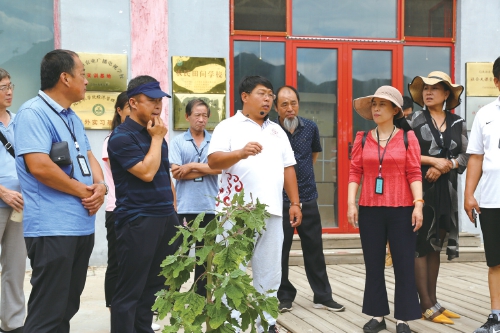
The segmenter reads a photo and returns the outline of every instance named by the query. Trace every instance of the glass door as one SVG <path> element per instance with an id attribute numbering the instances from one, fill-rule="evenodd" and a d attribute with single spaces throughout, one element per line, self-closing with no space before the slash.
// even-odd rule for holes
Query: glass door
<path id="1" fill-rule="evenodd" d="M 337 124 L 338 96 L 337 90 L 338 80 L 337 70 L 338 64 L 338 50 L 327 48 L 307 48 L 301 47 L 296 49 L 296 86 L 300 95 L 300 104 L 299 115 L 315 122 L 318 126 L 323 150 L 320 154 L 314 167 L 318 193 L 318 205 L 324 228 L 338 228 L 337 189 L 337 134 L 338 128 Z"/>
<path id="2" fill-rule="evenodd" d="M 377 88 L 384 85 L 392 85 L 392 51 L 388 50 L 362 50 L 356 49 L 352 51 L 352 100 L 361 97 L 374 94 Z M 353 121 L 352 132 L 353 141 L 358 131 L 366 131 L 374 128 L 373 121 L 368 121 L 363 118 L 352 108 L 352 117 Z"/>
<path id="3" fill-rule="evenodd" d="M 297 87 L 300 95 L 300 104 L 299 115 L 315 122 L 318 126 L 323 150 L 314 167 L 315 176 L 318 192 L 318 202 L 324 233 L 355 233 L 358 229 L 351 228 L 347 222 L 347 192 L 349 172 L 349 149 L 357 132 L 373 128 L 373 122 L 367 121 L 356 114 L 351 106 L 353 98 L 370 95 L 381 85 L 392 85 L 399 88 L 402 84 L 402 79 L 397 79 L 398 67 L 402 68 L 402 47 L 388 44 L 368 45 L 343 42 L 322 43 L 305 41 L 294 41 L 291 51 L 293 57 L 287 57 L 292 63 L 287 60 L 287 83 Z"/>
<path id="4" fill-rule="evenodd" d="M 351 62 L 350 73 L 351 71 L 350 94 L 351 112 L 352 116 L 351 137 L 349 144 L 349 157 L 357 131 L 369 131 L 375 127 L 374 121 L 363 119 L 352 107 L 352 100 L 357 98 L 374 94 L 379 87 L 385 85 L 391 85 L 399 89 L 401 84 L 396 77 L 395 73 L 400 71 L 398 66 L 400 58 L 397 48 L 392 46 L 385 47 L 378 45 L 375 49 L 369 46 L 358 48 L 351 47 L 349 51 Z M 357 232 L 357 229 L 353 228 L 347 224 L 348 232 Z M 358 202 L 360 190 L 359 190 L 356 202 Z"/>

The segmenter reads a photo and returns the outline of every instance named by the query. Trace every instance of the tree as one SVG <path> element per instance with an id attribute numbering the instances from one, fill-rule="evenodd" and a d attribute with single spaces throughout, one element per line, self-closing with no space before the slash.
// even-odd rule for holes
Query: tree
<path id="1" fill-rule="evenodd" d="M 230 206 L 226 206 L 205 228 L 199 228 L 204 213 L 199 214 L 195 220 L 180 228 L 175 237 L 171 240 L 170 245 L 179 237 L 183 239 L 181 246 L 174 255 L 170 255 L 163 261 L 161 274 L 166 278 L 165 285 L 169 286 L 156 294 L 157 299 L 152 309 L 158 311 L 159 320 L 171 313 L 170 326 L 165 327 L 163 332 L 178 332 L 181 327 L 186 332 L 202 333 L 204 324 L 208 333 L 226 333 L 235 332 L 235 328 L 246 330 L 250 327 L 252 332 L 256 332 L 255 319 L 260 316 L 263 327 L 267 332 L 268 324 L 263 314 L 264 310 L 276 319 L 278 315 L 278 301 L 276 297 L 270 297 L 257 291 L 253 286 L 251 277 L 239 268 L 251 261 L 256 233 L 261 234 L 265 231 L 265 220 L 271 215 L 265 210 L 266 205 L 259 202 L 254 203 L 252 195 L 250 203 L 244 203 L 244 191 L 234 195 Z M 180 292 L 180 288 L 189 278 L 195 264 L 206 266 L 205 276 L 207 280 L 207 294 L 206 298 L 195 293 L 196 281 L 187 292 Z M 205 246 L 195 249 L 195 257 L 189 257 L 188 251 L 196 242 L 203 239 Z M 233 309 L 241 312 L 241 323 L 230 317 Z M 217 201 L 223 205 L 222 201 Z"/>

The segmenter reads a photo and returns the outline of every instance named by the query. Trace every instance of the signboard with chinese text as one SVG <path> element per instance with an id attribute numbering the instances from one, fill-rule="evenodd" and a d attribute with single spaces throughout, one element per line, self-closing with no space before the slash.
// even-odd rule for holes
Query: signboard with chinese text
<path id="1" fill-rule="evenodd" d="M 466 68 L 466 101 L 465 105 L 466 109 L 466 117 L 467 129 L 471 130 L 474 119 L 476 114 L 479 109 L 493 101 L 498 97 L 499 91 L 494 83 L 493 66 L 493 62 L 470 62 L 465 64 Z"/>
<path id="2" fill-rule="evenodd" d="M 127 56 L 124 54 L 109 54 L 87 53 L 77 52 L 85 68 L 86 77 L 89 82 L 87 86 L 87 91 L 116 91 L 121 92 L 127 90 Z"/>
<path id="3" fill-rule="evenodd" d="M 470 63 L 466 63 L 466 96 L 487 97 L 497 97 L 499 94 L 498 88 L 495 85 L 493 80 L 494 76 L 492 72 L 493 62 L 472 63 L 468 62 Z"/>
<path id="4" fill-rule="evenodd" d="M 226 66 L 224 58 L 206 58 L 192 57 L 172 56 L 172 62 L 173 92 L 184 93 L 197 93 L 222 94 L 226 94 Z"/>
<path id="5" fill-rule="evenodd" d="M 224 58 L 205 58 L 181 56 L 172 56 L 172 63 L 173 100 L 174 116 L 174 130 L 184 130 L 189 128 L 189 124 L 185 118 L 185 107 L 190 100 L 197 98 L 203 99 L 210 107 L 211 114 L 206 127 L 207 130 L 213 130 L 218 123 L 225 118 L 226 110 L 226 62 Z"/>
<path id="6" fill-rule="evenodd" d="M 114 105 L 119 92 L 99 92 L 87 91 L 85 95 L 85 99 L 81 101 L 72 104 L 71 108 L 81 119 L 86 129 L 111 129 L 111 125 L 114 114 Z"/>
<path id="7" fill-rule="evenodd" d="M 474 119 L 477 112 L 480 109 L 484 106 L 492 102 L 497 98 L 495 97 L 467 97 L 466 100 L 466 112 L 467 130 L 471 130 Z"/>
<path id="8" fill-rule="evenodd" d="M 202 99 L 204 101 L 209 105 L 210 113 L 206 127 L 207 130 L 213 130 L 217 124 L 225 118 L 226 112 L 225 108 L 226 100 L 226 94 L 191 94 L 173 93 L 174 115 L 174 130 L 186 130 L 189 128 L 189 124 L 185 117 L 185 109 L 188 102 L 196 98 Z"/>

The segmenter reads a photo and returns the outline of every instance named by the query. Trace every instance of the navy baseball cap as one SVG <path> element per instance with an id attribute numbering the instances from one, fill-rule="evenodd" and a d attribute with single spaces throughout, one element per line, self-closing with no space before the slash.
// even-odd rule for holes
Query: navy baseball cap
<path id="1" fill-rule="evenodd" d="M 171 98 L 171 96 L 163 91 L 162 91 L 160 87 L 160 83 L 157 81 L 153 81 L 155 82 L 149 82 L 129 90 L 127 90 L 127 94 L 128 98 L 130 98 L 134 96 L 139 94 L 143 94 L 151 98 L 159 98 L 166 97 Z"/>

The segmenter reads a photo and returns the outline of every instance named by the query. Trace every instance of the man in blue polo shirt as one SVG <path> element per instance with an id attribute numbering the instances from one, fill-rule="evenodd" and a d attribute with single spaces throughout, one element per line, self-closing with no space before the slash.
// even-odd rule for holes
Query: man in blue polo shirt
<path id="1" fill-rule="evenodd" d="M 16 160 L 16 166 L 24 200 L 24 234 L 28 256 L 33 270 L 31 279 L 32 289 L 28 303 L 28 311 L 24 331 L 41 333 L 70 332 L 70 321 L 79 309 L 80 296 L 84 288 L 89 260 L 94 244 L 95 214 L 103 203 L 107 187 L 100 165 L 92 153 L 82 122 L 70 107 L 72 103 L 84 99 L 87 83 L 84 66 L 76 53 L 66 50 L 55 50 L 46 54 L 41 63 L 41 89 L 37 96 L 24 103 L 17 114 L 14 125 Z M 67 152 L 56 156 L 69 156 L 70 164 L 61 166 L 55 163 L 49 154 L 54 143 L 67 142 Z"/>
<path id="2" fill-rule="evenodd" d="M 304 260 L 306 275 L 314 295 L 313 299 L 314 308 L 332 311 L 343 311 L 345 307 L 332 300 L 332 290 L 328 280 L 322 244 L 322 226 L 317 201 L 318 196 L 313 167 L 322 148 L 320 143 L 319 130 L 315 123 L 307 119 L 298 116 L 300 99 L 297 90 L 290 86 L 283 86 L 277 90 L 277 97 L 274 102 L 279 117 L 276 122 L 280 124 L 287 135 L 293 150 L 297 162 L 296 171 L 299 193 L 303 217 L 301 225 L 296 228 L 300 237 Z M 278 291 L 279 307 L 280 312 L 291 311 L 293 302 L 298 292 L 289 280 L 289 256 L 295 228 L 290 225 L 288 214 L 290 200 L 283 190 L 283 227 L 284 237 L 282 253 L 282 272 L 281 283 Z"/>
<path id="3" fill-rule="evenodd" d="M 162 109 L 162 97 L 171 97 L 160 89 L 159 81 L 150 76 L 137 76 L 129 82 L 127 93 L 131 112 L 129 117 L 113 131 L 109 139 L 108 154 L 115 186 L 116 204 L 115 213 L 116 217 L 115 228 L 117 240 L 117 253 L 119 270 L 116 288 L 111 307 L 111 333 L 152 333 L 151 323 L 153 316 L 151 309 L 155 299 L 155 293 L 161 289 L 164 284 L 165 279 L 159 275 L 161 269 L 160 265 L 167 255 L 173 254 L 179 245 L 180 239 L 170 246 L 168 244 L 177 231 L 179 224 L 174 208 L 174 194 L 169 172 L 168 147 L 164 137 L 168 131 L 160 116 Z"/>
<path id="4" fill-rule="evenodd" d="M 206 213 L 199 227 L 205 227 L 215 216 L 215 198 L 218 192 L 217 179 L 222 170 L 212 170 L 207 163 L 207 154 L 211 136 L 205 129 L 210 113 L 208 104 L 200 99 L 193 99 L 186 106 L 185 116 L 190 127 L 184 134 L 176 136 L 170 143 L 169 158 L 173 177 L 176 181 L 177 210 L 178 218 L 181 223 L 193 221 L 199 213 Z M 206 277 L 202 276 L 205 270 L 203 265 L 196 265 L 195 269 L 196 293 L 206 297 Z M 205 242 L 201 241 L 196 243 L 197 248 L 202 248 Z"/>

